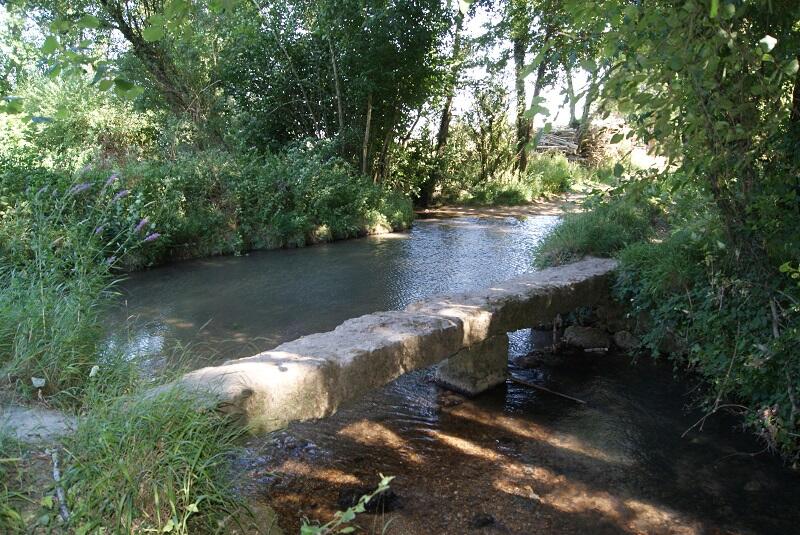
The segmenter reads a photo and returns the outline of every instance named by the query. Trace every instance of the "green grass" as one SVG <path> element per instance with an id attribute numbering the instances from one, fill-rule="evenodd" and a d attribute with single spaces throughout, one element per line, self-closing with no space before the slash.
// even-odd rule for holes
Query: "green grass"
<path id="1" fill-rule="evenodd" d="M 65 444 L 67 470 L 63 475 L 73 519 L 71 526 L 77 531 L 89 532 L 101 526 L 113 532 L 143 532 L 148 530 L 181 534 L 214 532 L 226 518 L 242 509 L 242 504 L 233 489 L 227 466 L 243 430 L 226 416 L 200 407 L 197 396 L 177 389 L 170 389 L 157 395 L 122 397 L 110 401 L 102 396 L 88 403 L 93 408 Z"/>
<path id="2" fill-rule="evenodd" d="M 539 267 L 559 265 L 577 260 L 587 255 L 605 257 L 610 257 L 628 245 L 648 239 L 655 234 L 650 210 L 633 204 L 624 200 L 619 200 L 608 203 L 600 204 L 592 210 L 568 214 L 554 231 L 544 239 L 534 252 L 535 262 Z"/>
<path id="3" fill-rule="evenodd" d="M 25 500 L 25 495 L 21 490 L 20 467 L 23 460 L 23 446 L 14 438 L 2 428 L 3 422 L 0 422 L 0 533 L 15 533 L 24 530 L 24 521 L 21 509 L 21 502 Z"/>
<path id="4" fill-rule="evenodd" d="M 545 196 L 567 192 L 577 185 L 583 183 L 591 177 L 591 172 L 577 163 L 568 161 L 562 154 L 536 154 L 531 157 L 525 174 L 521 177 L 511 170 L 498 178 L 483 182 L 466 181 L 472 186 L 464 188 L 464 182 L 451 185 L 443 190 L 442 200 L 446 203 L 483 206 L 490 205 L 519 205 L 526 204 Z"/>

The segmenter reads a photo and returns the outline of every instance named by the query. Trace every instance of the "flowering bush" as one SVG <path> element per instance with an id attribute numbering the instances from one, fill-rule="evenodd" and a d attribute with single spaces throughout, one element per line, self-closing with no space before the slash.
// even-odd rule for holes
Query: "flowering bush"
<path id="1" fill-rule="evenodd" d="M 113 292 L 113 271 L 131 254 L 159 237 L 146 217 L 140 216 L 144 208 L 133 202 L 122 187 L 120 175 L 84 177 L 70 185 L 64 176 L 26 167 L 4 166 L 0 183 L 0 329 L 0 365 L 3 377 L 29 393 L 61 394 L 80 387 L 97 361 L 102 306 Z"/>

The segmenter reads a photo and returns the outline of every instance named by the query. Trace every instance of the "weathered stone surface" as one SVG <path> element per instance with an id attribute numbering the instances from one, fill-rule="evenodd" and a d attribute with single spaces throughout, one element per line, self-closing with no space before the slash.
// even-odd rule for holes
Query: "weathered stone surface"
<path id="1" fill-rule="evenodd" d="M 77 423 L 75 418 L 59 411 L 36 407 L 8 406 L 0 408 L 0 429 L 21 441 L 29 443 L 50 442 L 73 431 Z"/>
<path id="2" fill-rule="evenodd" d="M 461 350 L 438 365 L 435 374 L 436 382 L 448 388 L 470 396 L 476 395 L 495 386 L 504 382 L 507 374 L 508 356 L 508 335 L 499 335 Z"/>
<path id="3" fill-rule="evenodd" d="M 564 341 L 567 345 L 583 349 L 608 348 L 610 345 L 610 339 L 608 335 L 604 330 L 593 327 L 575 326 L 568 326 L 564 333 Z"/>
<path id="4" fill-rule="evenodd" d="M 185 375 L 178 384 L 211 396 L 202 401 L 215 404 L 226 410 L 245 415 L 254 431 L 267 431 L 279 428 L 291 421 L 318 418 L 332 414 L 342 403 L 383 385 L 409 371 L 431 365 L 453 356 L 461 350 L 507 332 L 529 327 L 540 321 L 550 321 L 556 314 L 568 312 L 580 306 L 590 306 L 608 299 L 609 278 L 616 265 L 614 260 L 590 258 L 573 264 L 525 275 L 480 291 L 428 299 L 411 305 L 405 311 L 381 312 L 349 320 L 330 332 L 306 336 L 251 357 L 230 361 L 221 366 L 204 368 Z M 485 362 L 474 360 L 475 385 L 498 380 L 499 358 Z M 506 357 L 504 353 L 502 366 L 505 370 Z"/>
<path id="5" fill-rule="evenodd" d="M 266 431 L 280 428 L 289 421 L 318 418 L 332 414 L 343 401 L 353 399 L 414 369 L 429 366 L 458 351 L 463 337 L 460 324 L 449 319 L 408 312 L 397 311 L 372 314 L 346 321 L 333 331 L 306 336 L 251 357 L 230 361 L 221 366 L 204 368 L 183 376 L 182 383 L 194 388 L 207 389 L 231 411 L 244 413 L 255 431 Z"/>
<path id="6" fill-rule="evenodd" d="M 616 346 L 625 351 L 630 351 L 637 348 L 639 344 L 639 339 L 629 331 L 619 331 L 614 334 L 613 339 Z"/>
<path id="7" fill-rule="evenodd" d="M 540 271 L 518 277 L 483 290 L 430 298 L 410 305 L 408 311 L 437 315 L 460 321 L 463 326 L 465 346 L 484 340 L 491 336 L 529 327 L 540 322 L 549 322 L 556 314 L 568 312 L 582 306 L 588 306 L 609 300 L 610 275 L 616 267 L 616 261 L 609 259 L 589 258 L 576 263 Z"/>

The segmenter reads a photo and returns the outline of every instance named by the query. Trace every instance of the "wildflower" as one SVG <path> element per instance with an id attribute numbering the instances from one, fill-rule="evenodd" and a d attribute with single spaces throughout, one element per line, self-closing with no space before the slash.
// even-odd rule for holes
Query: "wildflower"
<path id="1" fill-rule="evenodd" d="M 126 196 L 130 193 L 128 189 L 125 189 L 121 190 L 114 196 L 112 200 L 116 201 Z"/>
<path id="2" fill-rule="evenodd" d="M 152 233 L 145 237 L 143 241 L 146 242 L 150 242 L 155 240 L 159 238 L 160 234 L 156 232 Z"/>
<path id="3" fill-rule="evenodd" d="M 142 219 L 141 219 L 139 223 L 135 226 L 134 232 L 138 232 L 142 230 L 149 222 L 148 218 L 146 217 Z"/>
<path id="4" fill-rule="evenodd" d="M 97 227 L 96 227 L 94 231 L 94 234 L 100 234 L 104 229 L 105 225 L 101 225 Z"/>
<path id="5" fill-rule="evenodd" d="M 42 187 L 37 191 L 37 195 L 40 195 L 46 192 L 48 187 L 47 185 L 46 185 Z"/>
<path id="6" fill-rule="evenodd" d="M 87 190 L 91 188 L 92 184 L 88 182 L 84 182 L 86 183 L 77 184 L 71 187 L 68 191 L 68 195 L 75 195 Z"/>
<path id="7" fill-rule="evenodd" d="M 107 180 L 105 183 L 104 187 L 107 187 L 114 183 L 114 182 L 118 180 L 119 176 L 115 173 L 113 173 Z"/>
<path id="8" fill-rule="evenodd" d="M 98 374 L 99 370 L 100 369 L 98 365 L 94 365 L 91 369 L 89 375 L 90 378 L 94 377 Z"/>

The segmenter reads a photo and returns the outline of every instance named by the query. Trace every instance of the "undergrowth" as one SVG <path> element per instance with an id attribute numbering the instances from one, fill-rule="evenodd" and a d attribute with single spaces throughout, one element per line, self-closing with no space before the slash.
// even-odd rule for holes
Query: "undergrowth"
<path id="1" fill-rule="evenodd" d="M 590 255 L 617 257 L 620 263 L 614 289 L 616 298 L 630 307 L 631 316 L 637 319 L 642 348 L 656 357 L 663 355 L 702 377 L 708 386 L 699 402 L 710 416 L 722 408 L 738 407 L 747 422 L 769 447 L 779 451 L 791 464 L 800 461 L 800 288 L 792 277 L 792 262 L 781 264 L 766 257 L 743 262 L 725 235 L 714 205 L 702 194 L 673 195 L 660 184 L 649 181 L 634 181 L 603 197 L 590 200 L 588 210 L 566 216 L 562 224 L 537 247 L 535 263 L 540 266 L 563 264 Z"/>
<path id="2" fill-rule="evenodd" d="M 75 533 L 91 533 L 100 528 L 122 533 L 154 531 L 182 534 L 217 531 L 222 521 L 243 508 L 233 489 L 227 467 L 243 429 L 224 415 L 198 407 L 198 397 L 174 388 L 156 395 L 117 398 L 109 403 L 103 395 L 88 402 L 92 409 L 89 418 L 82 419 L 76 431 L 65 442 L 68 467 L 64 475 L 72 518 L 70 524 Z"/>

